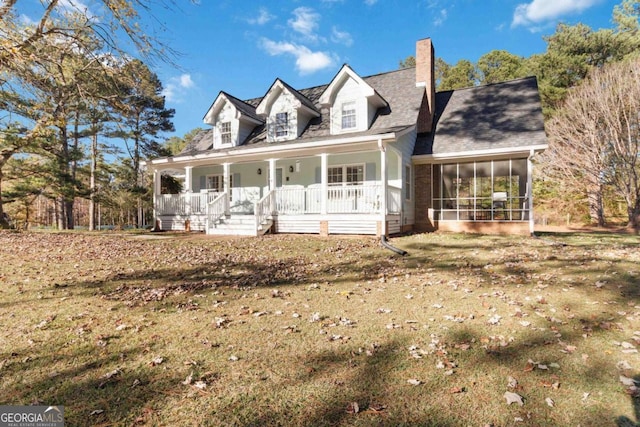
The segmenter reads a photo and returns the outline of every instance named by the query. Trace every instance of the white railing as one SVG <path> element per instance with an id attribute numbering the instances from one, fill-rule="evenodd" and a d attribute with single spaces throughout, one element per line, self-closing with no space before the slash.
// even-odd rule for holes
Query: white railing
<path id="1" fill-rule="evenodd" d="M 269 191 L 264 197 L 254 204 L 254 214 L 256 222 L 256 230 L 260 229 L 261 225 L 268 219 L 272 216 L 274 212 L 275 202 L 275 192 Z"/>
<path id="2" fill-rule="evenodd" d="M 207 224 L 207 228 L 209 228 L 227 213 L 229 209 L 228 203 L 228 199 L 225 192 L 217 193 L 217 195 L 212 201 L 207 204 L 206 212 Z"/>
<path id="3" fill-rule="evenodd" d="M 288 186 L 277 188 L 275 192 L 275 211 L 284 214 L 296 214 L 321 213 L 321 188 L 317 187 L 310 187 L 306 188 L 302 187 Z"/>
<path id="4" fill-rule="evenodd" d="M 379 184 L 344 185 L 329 186 L 327 192 L 327 213 L 380 213 L 383 187 Z M 287 186 L 275 189 L 275 209 L 280 214 L 316 214 L 321 212 L 322 200 L 322 189 L 318 187 L 300 187 Z"/>
<path id="5" fill-rule="evenodd" d="M 380 213 L 382 197 L 382 186 L 378 184 L 362 184 L 364 185 L 329 186 L 327 197 L 327 213 Z"/>
<path id="6" fill-rule="evenodd" d="M 221 196 L 227 193 L 212 192 L 165 194 L 156 197 L 156 209 L 160 215 L 206 215 L 209 220 L 213 214 L 216 222 L 224 213 L 252 213 L 256 215 L 265 214 L 270 215 L 274 212 L 293 215 L 302 214 L 321 214 L 323 194 L 320 186 L 303 187 L 299 186 L 285 186 L 276 189 L 260 199 L 259 191 L 251 189 L 234 189 L 233 200 L 230 206 L 225 205 L 227 198 Z M 331 185 L 327 187 L 326 202 L 327 213 L 334 214 L 343 214 L 356 213 L 373 214 L 380 213 L 383 208 L 382 195 L 383 187 L 380 183 L 366 184 L 352 185 Z M 401 211 L 402 203 L 402 189 L 395 187 L 387 186 L 387 213 L 397 213 Z M 254 209 L 261 209 L 268 205 L 268 210 L 260 213 Z"/>
<path id="7" fill-rule="evenodd" d="M 161 215 L 178 215 L 201 214 L 206 213 L 207 204 L 218 197 L 219 193 L 212 191 L 213 192 L 190 193 L 166 194 L 158 195 L 156 199 L 156 208 Z"/>

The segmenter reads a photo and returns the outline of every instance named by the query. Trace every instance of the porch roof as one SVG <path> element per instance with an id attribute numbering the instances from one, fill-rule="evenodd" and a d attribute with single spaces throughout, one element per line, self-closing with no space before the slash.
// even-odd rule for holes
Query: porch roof
<path id="1" fill-rule="evenodd" d="M 414 150 L 414 156 L 440 156 L 448 154 L 482 152 L 528 151 L 529 148 L 543 149 L 547 144 L 537 82 L 535 76 L 506 82 L 457 90 L 438 92 L 436 96 L 436 108 L 434 120 L 434 130 L 427 134 L 419 135 Z"/>

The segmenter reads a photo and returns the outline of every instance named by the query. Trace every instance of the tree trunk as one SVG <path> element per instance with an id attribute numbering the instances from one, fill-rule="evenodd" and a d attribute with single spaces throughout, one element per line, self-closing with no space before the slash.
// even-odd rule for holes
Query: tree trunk
<path id="1" fill-rule="evenodd" d="M 6 229 L 10 228 L 10 225 L 8 220 L 5 216 L 3 208 L 2 193 L 2 181 L 3 177 L 2 166 L 4 162 L 0 162 L 0 229 Z"/>
<path id="2" fill-rule="evenodd" d="M 97 132 L 92 136 L 91 155 L 90 185 L 89 215 L 89 230 L 93 232 L 96 228 L 95 223 L 95 210 L 96 204 L 95 200 L 96 192 L 96 182 L 97 156 L 97 141 L 98 137 Z"/>
<path id="3" fill-rule="evenodd" d="M 597 226 L 602 227 L 605 225 L 604 209 L 603 194 L 603 190 L 602 185 L 595 185 L 589 190 L 587 195 L 588 201 L 590 218 L 593 223 L 597 224 Z"/>

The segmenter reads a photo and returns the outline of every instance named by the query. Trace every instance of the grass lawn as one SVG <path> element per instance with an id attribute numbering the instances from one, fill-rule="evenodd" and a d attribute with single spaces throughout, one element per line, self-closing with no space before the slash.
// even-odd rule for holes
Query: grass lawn
<path id="1" fill-rule="evenodd" d="M 64 405 L 66 425 L 279 426 L 635 426 L 640 414 L 640 393 L 632 381 L 640 376 L 640 240 L 637 236 L 608 233 L 549 233 L 537 238 L 434 233 L 391 239 L 392 244 L 410 252 L 405 258 L 383 249 L 375 238 L 361 237 L 274 236 L 218 239 L 199 235 L 161 234 L 16 233 L 0 232 L 0 405 L 36 404 Z"/>

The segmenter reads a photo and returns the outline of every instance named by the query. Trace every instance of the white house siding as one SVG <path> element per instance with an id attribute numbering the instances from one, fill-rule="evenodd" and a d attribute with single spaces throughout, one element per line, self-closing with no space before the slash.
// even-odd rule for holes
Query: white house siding
<path id="1" fill-rule="evenodd" d="M 213 144 L 215 149 L 220 148 L 233 146 L 235 141 L 237 141 L 239 126 L 239 121 L 235 118 L 237 109 L 227 102 L 215 119 L 214 125 L 214 139 Z M 232 144 L 221 144 L 221 134 L 220 132 L 221 124 L 225 122 L 231 122 L 231 132 Z"/>
<path id="2" fill-rule="evenodd" d="M 408 226 L 415 224 L 415 185 L 430 185 L 430 183 L 416 183 L 415 178 L 415 172 L 413 168 L 411 159 L 414 150 L 417 133 L 415 129 L 401 136 L 396 142 L 392 143 L 393 147 L 402 153 L 401 173 L 402 177 L 401 185 L 403 197 L 403 211 L 402 226 Z M 405 196 L 404 185 L 405 180 L 407 179 L 405 166 L 409 166 L 411 170 L 411 177 L 409 177 L 411 181 L 411 192 L 410 199 L 408 201 Z"/>
<path id="3" fill-rule="evenodd" d="M 281 91 L 270 107 L 268 119 L 268 129 L 275 129 L 276 113 L 288 113 L 288 136 L 276 137 L 275 131 L 269 131 L 267 137 L 268 141 L 284 141 L 294 139 L 298 137 L 298 120 L 297 113 L 293 106 L 298 102 L 292 94 L 287 91 Z"/>
<path id="4" fill-rule="evenodd" d="M 362 89 L 358 83 L 353 78 L 349 77 L 338 90 L 331 108 L 331 133 L 336 134 L 360 131 L 367 130 L 372 120 L 370 116 L 367 98 L 363 96 Z M 356 108 L 356 127 L 343 132 L 341 127 L 342 125 L 342 103 L 351 101 L 355 102 Z"/>

